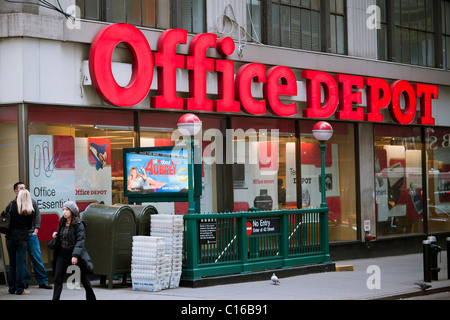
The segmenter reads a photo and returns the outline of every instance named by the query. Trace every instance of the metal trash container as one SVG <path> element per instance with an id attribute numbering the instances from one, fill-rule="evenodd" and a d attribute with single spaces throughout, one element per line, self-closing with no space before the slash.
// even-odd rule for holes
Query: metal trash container
<path id="1" fill-rule="evenodd" d="M 94 274 L 101 275 L 101 283 L 104 284 L 107 276 L 109 280 L 108 288 L 112 288 L 114 274 L 122 274 L 126 281 L 126 275 L 131 272 L 132 241 L 132 237 L 136 235 L 136 221 L 134 212 L 132 208 L 126 205 L 118 206 L 92 203 L 86 208 L 83 215 L 83 219 L 87 222 L 85 246 L 91 257 L 94 267 Z"/>
<path id="2" fill-rule="evenodd" d="M 135 214 L 136 224 L 136 235 L 141 235 L 150 236 L 150 223 L 151 223 L 150 219 L 151 219 L 150 215 L 154 214 L 158 214 L 158 213 L 155 207 L 151 205 L 127 205 L 132 208 Z"/>

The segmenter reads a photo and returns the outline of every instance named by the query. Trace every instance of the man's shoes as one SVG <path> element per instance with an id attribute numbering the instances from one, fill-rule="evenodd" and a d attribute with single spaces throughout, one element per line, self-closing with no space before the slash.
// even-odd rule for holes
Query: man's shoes
<path id="1" fill-rule="evenodd" d="M 40 283 L 39 288 L 46 289 L 53 289 L 53 287 L 47 283 L 43 284 L 41 284 Z"/>

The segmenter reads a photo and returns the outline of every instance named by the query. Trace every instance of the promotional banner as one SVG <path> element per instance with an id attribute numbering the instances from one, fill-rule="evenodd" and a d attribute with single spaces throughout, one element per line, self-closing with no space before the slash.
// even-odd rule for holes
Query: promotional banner
<path id="1" fill-rule="evenodd" d="M 175 151 L 162 149 L 152 148 L 151 152 L 142 150 L 133 152 L 125 152 L 125 161 L 127 177 L 127 194 L 133 193 L 140 194 L 159 192 L 160 193 L 187 192 L 188 188 L 188 167 L 187 150 L 182 149 Z"/>

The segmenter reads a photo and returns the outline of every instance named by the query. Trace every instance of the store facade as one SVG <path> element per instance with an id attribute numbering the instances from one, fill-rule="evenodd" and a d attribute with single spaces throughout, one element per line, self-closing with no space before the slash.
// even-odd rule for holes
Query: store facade
<path id="1" fill-rule="evenodd" d="M 27 13 L 3 13 L 2 17 L 3 33 L 0 40 L 0 120 L 1 144 L 0 171 L 3 178 L 1 205 L 5 206 L 14 196 L 12 185 L 19 180 L 24 181 L 38 202 L 43 218 L 43 226 L 39 234 L 45 260 L 48 253 L 45 246 L 61 212 L 62 202 L 74 199 L 82 209 L 93 202 L 109 204 L 129 203 L 124 196 L 122 149 L 129 148 L 174 145 L 180 137 L 177 128 L 178 119 L 186 112 L 195 113 L 202 121 L 202 132 L 195 138 L 202 151 L 202 212 L 224 212 L 246 210 L 252 207 L 267 209 L 319 207 L 320 203 L 320 154 L 317 141 L 312 137 L 312 126 L 321 119 L 327 121 L 335 128 L 326 153 L 327 203 L 329 207 L 329 233 L 331 258 L 421 251 L 419 244 L 429 233 L 444 237 L 450 233 L 450 70 L 388 62 L 354 55 L 342 55 L 271 46 L 247 42 L 245 46 L 228 36 L 204 32 L 194 35 L 181 28 L 161 30 L 82 19 L 78 28 L 69 29 L 66 21 L 58 16 Z M 188 203 L 154 203 L 160 213 L 186 214 Z M 365 248 L 365 228 L 369 227 L 378 240 L 370 249 Z M 346 13 L 355 12 L 348 4 Z"/>

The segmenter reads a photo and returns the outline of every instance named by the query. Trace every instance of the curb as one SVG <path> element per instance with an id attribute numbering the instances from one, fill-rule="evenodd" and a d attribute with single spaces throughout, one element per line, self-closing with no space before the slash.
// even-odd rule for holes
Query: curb
<path id="1" fill-rule="evenodd" d="M 397 300 L 409 298 L 413 297 L 417 297 L 435 294 L 437 293 L 448 292 L 450 291 L 450 287 L 449 285 L 445 285 L 445 286 L 435 288 L 431 288 L 426 290 L 415 290 L 395 293 L 366 299 L 369 300 Z"/>
<path id="2" fill-rule="evenodd" d="M 199 288 L 220 285 L 242 283 L 254 281 L 258 281 L 270 279 L 271 276 L 274 272 L 280 278 L 317 273 L 330 272 L 336 272 L 336 267 L 334 261 L 329 263 L 307 265 L 296 267 L 290 267 L 283 269 L 273 269 L 253 272 L 220 276 L 215 276 L 198 279 L 180 279 L 180 287 Z"/>

